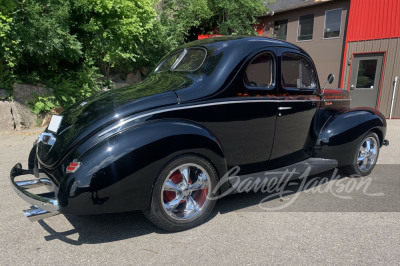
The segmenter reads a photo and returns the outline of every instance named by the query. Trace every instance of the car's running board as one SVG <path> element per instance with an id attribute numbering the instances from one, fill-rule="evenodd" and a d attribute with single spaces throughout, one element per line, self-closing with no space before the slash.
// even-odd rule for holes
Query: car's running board
<path id="1" fill-rule="evenodd" d="M 231 176 L 228 178 L 230 185 L 234 188 L 233 193 L 242 192 L 240 191 L 244 186 L 249 187 L 254 187 L 254 185 L 258 186 L 261 184 L 267 184 L 270 180 L 274 179 L 278 180 L 273 184 L 280 183 L 286 181 L 310 176 L 330 170 L 338 166 L 337 160 L 331 159 L 313 158 L 309 158 L 309 159 L 284 167 L 257 173 L 251 174 Z"/>

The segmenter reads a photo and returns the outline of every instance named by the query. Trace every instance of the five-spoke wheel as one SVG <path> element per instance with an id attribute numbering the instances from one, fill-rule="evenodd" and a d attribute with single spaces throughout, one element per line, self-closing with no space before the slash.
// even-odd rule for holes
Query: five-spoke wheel
<path id="1" fill-rule="evenodd" d="M 359 145 L 354 158 L 353 164 L 346 167 L 345 170 L 349 175 L 365 176 L 371 173 L 376 164 L 379 155 L 380 143 L 379 139 L 376 133 L 370 131 L 362 140 Z"/>
<path id="2" fill-rule="evenodd" d="M 379 148 L 377 144 L 377 140 L 373 137 L 372 136 L 365 139 L 364 140 L 359 149 L 357 163 L 358 161 L 358 167 L 363 171 L 369 171 L 375 165 L 378 153 Z"/>
<path id="3" fill-rule="evenodd" d="M 162 193 L 162 203 L 165 210 L 173 219 L 188 219 L 198 214 L 202 209 L 206 203 L 209 192 L 209 177 L 207 172 L 199 165 L 193 163 L 189 163 L 180 166 L 170 172 L 170 174 L 166 179 L 163 185 L 161 193 Z"/>
<path id="4" fill-rule="evenodd" d="M 179 231 L 188 229 L 196 226 L 203 222 L 210 214 L 215 204 L 215 200 L 211 200 L 215 195 L 212 189 L 216 187 L 217 175 L 213 166 L 206 160 L 200 157 L 191 155 L 187 155 L 178 158 L 167 165 L 163 170 L 157 180 L 154 188 L 151 205 L 150 209 L 144 212 L 147 218 L 160 228 L 170 231 Z"/>

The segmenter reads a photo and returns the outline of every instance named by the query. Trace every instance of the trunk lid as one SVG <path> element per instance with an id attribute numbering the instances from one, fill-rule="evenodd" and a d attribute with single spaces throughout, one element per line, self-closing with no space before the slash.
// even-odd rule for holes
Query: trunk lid
<path id="1" fill-rule="evenodd" d="M 183 76 L 172 73 L 165 72 L 151 75 L 146 80 L 141 83 L 130 86 L 112 90 L 98 94 L 74 105 L 64 111 L 60 116 L 63 116 L 62 121 L 57 133 L 51 132 L 46 128 L 45 132 L 42 134 L 37 146 L 37 153 L 39 161 L 48 168 L 53 168 L 63 156 L 67 154 L 77 143 L 106 125 L 119 121 L 120 119 L 133 114 L 159 107 L 177 104 L 178 100 L 174 91 L 184 88 L 192 84 L 191 80 Z"/>

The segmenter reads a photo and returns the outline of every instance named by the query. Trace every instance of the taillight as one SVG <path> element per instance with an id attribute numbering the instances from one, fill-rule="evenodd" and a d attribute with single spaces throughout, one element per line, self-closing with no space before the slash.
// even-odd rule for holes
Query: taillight
<path id="1" fill-rule="evenodd" d="M 74 173 L 78 170 L 81 165 L 81 163 L 79 162 L 74 161 L 72 162 L 68 165 L 66 169 L 66 173 Z"/>

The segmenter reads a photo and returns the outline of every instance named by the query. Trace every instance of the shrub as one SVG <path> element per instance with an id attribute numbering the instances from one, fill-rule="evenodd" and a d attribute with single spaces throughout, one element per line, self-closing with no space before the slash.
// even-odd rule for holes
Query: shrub
<path id="1" fill-rule="evenodd" d="M 98 74 L 98 69 L 91 62 L 87 61 L 82 66 L 79 70 L 75 71 L 67 71 L 63 73 L 56 76 L 48 82 L 48 86 L 54 89 L 55 98 L 62 107 L 65 108 L 75 103 L 76 102 L 88 97 L 100 90 L 100 84 L 98 80 L 101 75 Z"/>
<path id="2" fill-rule="evenodd" d="M 36 99 L 31 101 L 32 102 L 28 102 L 28 106 L 30 110 L 34 113 L 38 115 L 42 115 L 50 111 L 54 108 L 58 107 L 59 105 L 57 101 L 54 96 L 36 96 Z"/>

